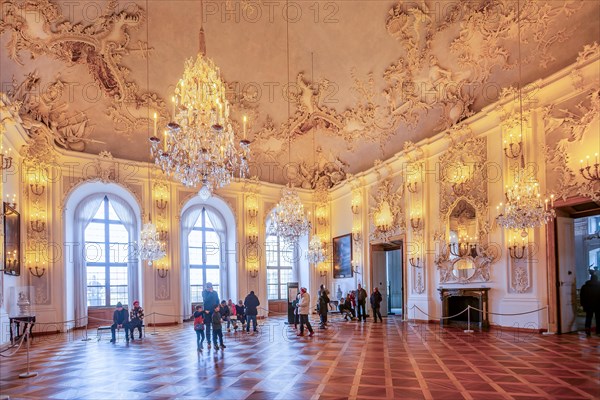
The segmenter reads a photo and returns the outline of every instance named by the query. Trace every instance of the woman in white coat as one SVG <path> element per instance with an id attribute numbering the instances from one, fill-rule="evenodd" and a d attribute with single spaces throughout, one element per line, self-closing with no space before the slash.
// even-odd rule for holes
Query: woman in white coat
<path id="1" fill-rule="evenodd" d="M 311 325 L 309 320 L 310 306 L 310 296 L 306 289 L 302 286 L 300 296 L 301 294 L 300 301 L 298 304 L 298 308 L 300 317 L 300 333 L 296 336 L 304 336 L 304 325 L 305 323 L 310 334 L 307 336 L 313 336 L 314 332 Z"/>

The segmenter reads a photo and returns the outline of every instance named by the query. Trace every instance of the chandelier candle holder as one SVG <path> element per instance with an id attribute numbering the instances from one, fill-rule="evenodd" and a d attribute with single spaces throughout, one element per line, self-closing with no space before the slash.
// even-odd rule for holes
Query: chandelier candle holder
<path id="1" fill-rule="evenodd" d="M 30 222 L 31 230 L 38 233 L 42 232 L 45 230 L 46 224 L 44 220 L 43 215 L 40 219 L 39 213 L 35 213 L 33 218 Z"/>
<path id="2" fill-rule="evenodd" d="M 157 134 L 156 115 L 154 136 L 150 138 L 154 160 L 166 174 L 174 177 L 188 187 L 202 186 L 199 195 L 204 199 L 209 198 L 213 191 L 229 184 L 237 171 L 242 179 L 249 172 L 248 159 L 250 151 L 250 141 L 245 138 L 246 126 L 246 118 L 244 118 L 244 138 L 238 142 L 240 149 L 236 148 L 235 137 L 230 116 L 230 105 L 226 98 L 227 87 L 221 76 L 219 69 L 210 58 L 206 57 L 206 48 L 203 28 L 200 28 L 200 49 L 195 61 L 192 57 L 186 61 L 183 76 L 177 84 L 173 98 L 173 121 L 168 124 L 162 143 Z"/>
<path id="3" fill-rule="evenodd" d="M 392 214 L 389 202 L 384 199 L 377 209 L 374 214 L 374 222 L 377 229 L 384 234 L 388 232 L 392 227 L 393 222 L 394 218 Z"/>
<path id="4" fill-rule="evenodd" d="M 39 267 L 37 262 L 36 260 L 36 265 L 33 267 L 29 266 L 28 269 L 31 275 L 35 277 L 40 278 L 45 274 L 46 268 L 42 267 L 42 268 Z M 34 271 L 35 269 L 35 273 Z"/>
<path id="5" fill-rule="evenodd" d="M 520 230 L 522 238 L 528 236 L 527 229 L 534 228 L 544 225 L 553 220 L 556 214 L 554 208 L 554 195 L 551 195 L 549 200 L 542 201 L 539 191 L 539 183 L 535 181 L 531 184 L 522 184 L 516 183 L 512 186 L 507 186 L 505 194 L 506 203 L 501 203 L 497 206 L 498 216 L 496 217 L 497 223 L 507 229 Z"/>
<path id="6" fill-rule="evenodd" d="M 523 148 L 522 139 L 522 134 L 514 135 L 510 132 L 509 138 L 504 140 L 504 146 L 503 150 L 506 157 L 511 159 L 515 159 L 521 156 Z"/>
<path id="7" fill-rule="evenodd" d="M 410 220 L 411 226 L 414 231 L 419 231 L 422 229 L 423 225 L 422 220 L 419 213 L 411 213 Z"/>
<path id="8" fill-rule="evenodd" d="M 279 236 L 288 242 L 293 243 L 297 242 L 301 236 L 307 235 L 310 232 L 311 224 L 305 214 L 303 205 L 296 190 L 289 184 L 282 189 L 282 196 L 280 201 L 271 214 L 271 222 L 269 228 L 269 233 L 273 235 Z"/>
<path id="9" fill-rule="evenodd" d="M 448 243 L 448 247 L 450 254 L 456 257 L 461 258 L 466 256 L 477 257 L 477 245 L 469 242 L 463 241 L 458 242 L 460 243 Z"/>
<path id="10" fill-rule="evenodd" d="M 41 196 L 44 193 L 45 189 L 45 179 L 39 175 L 42 175 L 42 170 L 38 170 L 34 175 L 30 177 L 30 182 L 29 186 L 32 193 L 37 196 Z"/>
<path id="11" fill-rule="evenodd" d="M 421 268 L 420 260 L 422 260 L 418 257 L 416 258 L 412 258 L 412 256 L 409 260 L 410 265 L 415 268 Z"/>
<path id="12" fill-rule="evenodd" d="M 323 248 L 323 244 L 319 235 L 314 234 L 310 241 L 306 257 L 309 263 L 316 266 L 326 260 L 325 252 Z"/>
<path id="13" fill-rule="evenodd" d="M 159 234 L 155 225 L 154 225 L 150 219 L 148 223 L 144 224 L 141 234 L 141 241 L 139 250 L 140 258 L 147 261 L 150 267 L 153 263 L 153 262 L 162 258 L 166 255 L 166 247 L 164 243 L 160 241 Z"/>
<path id="14" fill-rule="evenodd" d="M 12 149 L 11 148 L 5 149 L 0 143 L 0 170 L 7 170 L 11 168 L 12 166 L 12 160 L 13 160 L 11 156 Z"/>
<path id="15" fill-rule="evenodd" d="M 590 157 L 586 156 L 587 164 L 585 167 L 584 165 L 584 161 L 580 160 L 581 167 L 580 168 L 580 173 L 584 179 L 588 180 L 592 182 L 596 182 L 600 181 L 600 169 L 599 156 L 597 152 L 595 155 L 595 163 L 592 165 L 590 165 Z"/>

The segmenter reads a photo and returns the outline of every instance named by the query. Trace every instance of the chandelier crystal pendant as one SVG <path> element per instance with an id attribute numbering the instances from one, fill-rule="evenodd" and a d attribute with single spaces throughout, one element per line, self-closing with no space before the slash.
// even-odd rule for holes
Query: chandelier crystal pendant
<path id="1" fill-rule="evenodd" d="M 196 187 L 201 185 L 203 198 L 207 198 L 213 191 L 230 183 L 236 173 L 243 178 L 248 174 L 248 159 L 250 151 L 250 141 L 246 139 L 244 130 L 244 138 L 239 141 L 239 150 L 235 144 L 235 135 L 230 118 L 230 105 L 226 98 L 226 85 L 221 77 L 219 68 L 206 56 L 204 30 L 200 28 L 200 50 L 195 60 L 191 58 L 186 61 L 183 76 L 176 86 L 173 98 L 173 121 L 168 124 L 162 141 L 157 137 L 155 116 L 155 134 L 150 140 L 152 144 L 152 154 L 157 165 L 168 175 L 174 177 L 188 187 Z"/>
<path id="2" fill-rule="evenodd" d="M 271 214 L 271 220 L 269 228 L 269 234 L 278 236 L 291 243 L 297 242 L 301 236 L 307 235 L 311 228 L 311 224 L 308 220 L 305 214 L 303 205 L 296 190 L 290 184 L 282 190 L 282 196 L 276 207 Z"/>
<path id="3" fill-rule="evenodd" d="M 166 255 L 165 244 L 160 241 L 158 232 L 155 224 L 150 221 L 144 225 L 141 234 L 141 240 L 139 252 L 140 258 L 148 261 L 148 265 L 151 266 L 153 262 L 162 258 Z"/>
<path id="4" fill-rule="evenodd" d="M 326 258 L 321 239 L 319 235 L 314 234 L 311 238 L 306 256 L 307 259 L 310 264 L 317 265 L 323 262 L 327 259 Z"/>

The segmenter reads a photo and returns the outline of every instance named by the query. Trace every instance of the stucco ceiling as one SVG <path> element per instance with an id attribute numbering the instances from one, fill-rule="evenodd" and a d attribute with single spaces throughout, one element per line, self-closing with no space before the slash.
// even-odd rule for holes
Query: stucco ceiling
<path id="1" fill-rule="evenodd" d="M 19 109 L 27 128 L 48 134 L 59 147 L 96 154 L 107 150 L 115 157 L 139 161 L 151 160 L 148 139 L 152 125 L 149 119 L 157 109 L 163 124 L 169 120 L 171 91 L 183 72 L 184 60 L 197 54 L 200 22 L 204 20 L 208 56 L 213 59 L 232 88 L 233 117 L 239 124 L 243 114 L 249 115 L 254 167 L 251 171 L 263 180 L 281 183 L 287 180 L 281 166 L 289 161 L 302 164 L 296 182 L 306 187 L 325 186 L 372 166 L 376 159 L 385 159 L 402 150 L 407 141 L 415 142 L 441 131 L 499 99 L 501 89 L 519 83 L 519 55 L 516 2 L 486 0 L 470 2 L 427 1 L 291 1 L 287 2 L 205 1 L 203 19 L 199 0 L 141 1 L 52 1 L 3 2 L 1 33 L 2 50 L 0 75 L 3 91 L 24 105 Z M 548 76 L 574 62 L 585 45 L 600 41 L 600 1 L 520 1 L 522 84 Z M 287 82 L 298 96 L 290 101 L 289 114 L 285 95 Z M 284 17 L 286 3 L 290 8 L 289 23 Z"/>

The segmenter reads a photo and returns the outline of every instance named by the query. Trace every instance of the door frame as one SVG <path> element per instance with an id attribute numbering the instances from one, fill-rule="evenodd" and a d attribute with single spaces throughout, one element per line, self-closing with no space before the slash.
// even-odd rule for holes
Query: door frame
<path id="1" fill-rule="evenodd" d="M 549 331 L 559 333 L 561 326 L 560 320 L 561 314 L 559 287 L 560 283 L 558 265 L 558 249 L 556 245 L 557 235 L 556 231 L 557 229 L 556 219 L 553 219 L 547 223 L 546 232 L 547 288 L 547 306 L 549 307 L 548 318 L 548 325 Z M 562 207 L 574 206 L 590 202 L 592 199 L 582 196 L 566 198 L 565 200 L 559 199 L 554 202 L 554 208 L 559 209 Z"/>
<path id="2" fill-rule="evenodd" d="M 369 251 L 370 265 L 370 280 L 372 283 L 374 278 L 373 273 L 374 269 L 372 253 L 374 251 L 384 251 L 401 250 L 402 268 L 402 318 L 405 318 L 407 310 L 407 263 L 405 247 L 405 235 L 395 236 L 389 239 L 388 242 L 384 242 L 370 243 Z M 387 273 L 386 278 L 387 280 Z"/>

